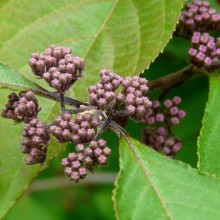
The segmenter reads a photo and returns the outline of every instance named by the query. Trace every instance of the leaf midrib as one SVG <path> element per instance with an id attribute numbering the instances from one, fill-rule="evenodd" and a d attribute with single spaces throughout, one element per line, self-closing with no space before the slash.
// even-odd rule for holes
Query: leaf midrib
<path id="1" fill-rule="evenodd" d="M 147 179 L 153 190 L 157 196 L 163 208 L 164 209 L 167 216 L 170 220 L 174 220 L 173 219 L 170 212 L 169 211 L 167 207 L 165 202 L 164 202 L 162 197 L 154 184 L 151 178 L 150 179 L 150 174 L 145 167 L 145 165 L 143 164 L 141 159 L 135 149 L 134 146 L 133 146 L 131 141 L 129 141 L 128 146 L 131 150 L 134 156 L 137 159 L 138 163 L 139 164 L 141 169 L 144 173 Z"/>

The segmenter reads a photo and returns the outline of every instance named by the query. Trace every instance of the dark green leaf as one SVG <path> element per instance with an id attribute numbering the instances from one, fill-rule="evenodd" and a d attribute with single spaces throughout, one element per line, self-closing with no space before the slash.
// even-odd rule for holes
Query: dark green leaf
<path id="1" fill-rule="evenodd" d="M 199 155 L 198 168 L 202 171 L 204 171 L 213 174 L 217 176 L 220 176 L 220 138 L 219 140 L 220 134 L 220 104 L 219 100 L 220 96 L 220 80 L 214 76 L 211 76 L 209 80 L 210 86 L 208 101 L 206 105 L 205 114 L 203 120 L 203 126 L 201 130 L 199 139 L 198 140 L 198 157 Z"/>

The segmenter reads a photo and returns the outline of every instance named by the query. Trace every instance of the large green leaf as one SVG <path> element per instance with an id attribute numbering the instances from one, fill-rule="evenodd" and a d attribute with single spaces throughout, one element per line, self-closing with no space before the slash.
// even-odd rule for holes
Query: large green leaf
<path id="1" fill-rule="evenodd" d="M 117 219 L 124 220 L 130 219 L 134 220 L 145 219 L 151 220 L 172 219 L 184 220 L 189 219 L 199 219 L 204 220 L 208 219 L 217 220 L 220 218 L 220 184 L 219 180 L 207 175 L 201 173 L 195 169 L 181 162 L 169 159 L 161 155 L 155 151 L 140 143 L 135 140 L 132 140 L 130 147 L 123 139 L 120 146 L 120 172 L 116 182 L 116 187 L 113 198 L 115 205 L 115 210 Z"/>
<path id="2" fill-rule="evenodd" d="M 209 94 L 208 101 L 206 105 L 205 114 L 203 120 L 203 126 L 201 130 L 199 139 L 198 140 L 198 153 L 199 159 L 198 164 L 198 168 L 202 171 L 208 172 L 217 176 L 220 176 L 220 138 L 219 140 L 220 134 L 220 104 L 219 100 L 220 94 L 220 80 L 214 76 L 211 76 L 209 81 L 210 85 L 209 84 L 210 88 Z"/>
<path id="3" fill-rule="evenodd" d="M 163 49 L 171 36 L 177 22 L 178 15 L 183 4 L 184 0 L 150 0 L 146 1 L 136 0 L 103 0 L 99 1 L 95 0 L 77 0 L 55 1 L 46 2 L 42 0 L 30 4 L 28 0 L 18 1 L 4 3 L 0 9 L 0 31 L 5 34 L 0 34 L 0 56 L 3 62 L 23 72 L 28 73 L 27 61 L 30 55 L 34 51 L 41 51 L 50 44 L 60 44 L 72 47 L 75 55 L 83 56 L 86 60 L 85 78 L 84 83 L 78 83 L 75 87 L 80 89 L 82 94 L 76 96 L 85 98 L 88 90 L 84 88 L 98 79 L 98 72 L 100 68 L 109 68 L 123 75 L 127 75 L 138 74 L 148 66 Z"/>
<path id="4" fill-rule="evenodd" d="M 83 100 L 87 100 L 87 87 L 98 80 L 98 72 L 100 68 L 109 68 L 117 72 L 122 75 L 131 75 L 138 74 L 144 69 L 148 67 L 151 62 L 165 46 L 171 36 L 177 21 L 178 16 L 184 0 L 173 0 L 171 5 L 170 0 L 150 0 L 146 1 L 138 0 L 73 0 L 57 1 L 53 0 L 49 1 L 41 0 L 37 1 L 19 0 L 0 1 L 0 58 L 2 62 L 12 67 L 21 73 L 27 78 L 36 81 L 28 67 L 27 63 L 31 53 L 42 51 L 50 44 L 61 44 L 72 48 L 74 55 L 78 55 L 84 57 L 86 61 L 85 77 L 74 85 L 74 91 L 77 97 Z M 0 195 L 1 199 L 0 208 L 0 218 L 2 218 L 15 201 L 27 187 L 32 178 L 36 175 L 40 168 L 38 166 L 30 167 L 25 166 L 23 162 L 23 157 L 20 153 L 19 144 L 21 138 L 19 135 L 22 128 L 18 126 L 12 126 L 12 124 L 4 119 L 0 119 L 0 137 L 5 140 L 0 142 L 0 176 L 1 180 L 0 184 Z M 50 102 L 41 99 L 42 112 L 40 116 L 42 120 L 49 122 L 52 118 L 51 111 L 54 115 L 58 110 L 56 106 Z M 63 148 L 57 145 L 51 145 L 49 149 L 49 157 L 51 158 Z M 2 108 L 6 99 L 1 97 L 0 108 Z M 7 91 L 1 92 L 2 97 L 6 97 Z M 72 89 L 70 96 L 74 96 Z M 39 85 L 46 86 L 43 82 Z"/>
<path id="5" fill-rule="evenodd" d="M 41 87 L 36 84 L 33 82 L 27 79 L 18 73 L 16 71 L 5 65 L 0 63 L 0 88 L 6 89 L 19 90 L 25 91 L 28 90 L 41 90 Z"/>

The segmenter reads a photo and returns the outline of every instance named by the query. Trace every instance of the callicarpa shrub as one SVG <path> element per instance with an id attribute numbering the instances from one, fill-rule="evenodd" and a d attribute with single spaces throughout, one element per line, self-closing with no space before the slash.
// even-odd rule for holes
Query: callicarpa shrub
<path id="1" fill-rule="evenodd" d="M 2 219 L 15 202 L 28 187 L 32 179 L 44 168 L 48 165 L 50 160 L 61 153 L 51 167 L 61 177 L 50 177 L 51 168 L 40 176 L 29 190 L 30 194 L 35 191 L 59 186 L 64 187 L 68 185 L 77 188 L 74 184 L 89 185 L 78 194 L 86 190 L 96 191 L 100 187 L 89 187 L 94 184 L 111 183 L 116 179 L 112 198 L 116 218 L 121 220 L 194 219 L 220 219 L 220 168 L 219 164 L 220 146 L 219 136 L 220 132 L 220 79 L 219 75 L 220 65 L 220 1 L 214 0 L 182 0 L 82 1 L 32 1 L 32 5 L 26 0 L 22 1 L 27 8 L 21 9 L 19 0 L 0 2 L 0 56 L 1 60 L 12 67 L 0 63 L 0 89 L 8 89 L 1 93 L 1 101 L 0 134 L 1 138 L 0 147 L 0 219 Z M 81 206 L 76 218 L 108 219 L 102 215 L 105 211 L 103 202 L 97 209 L 103 213 L 96 216 L 81 216 Z M 97 205 L 107 195 L 96 198 L 95 193 L 90 194 Z M 68 212 L 72 204 L 68 199 Z M 13 68 L 21 70 L 22 74 L 17 73 Z M 206 80 L 209 80 L 209 92 L 207 88 Z"/>
<path id="2" fill-rule="evenodd" d="M 15 92 L 9 95 L 9 100 L 2 112 L 3 117 L 12 119 L 17 123 L 24 122 L 24 129 L 22 132 L 23 139 L 21 144 L 23 153 L 28 154 L 25 160 L 26 165 L 30 165 L 38 163 L 44 163 L 46 159 L 47 148 L 50 140 L 50 135 L 54 136 L 60 144 L 67 143 L 76 143 L 76 152 L 71 153 L 65 158 L 61 162 L 65 169 L 64 173 L 72 179 L 75 183 L 86 177 L 87 171 L 93 172 L 95 166 L 106 166 L 108 163 L 108 158 L 111 154 L 111 150 L 107 145 L 106 141 L 100 138 L 105 129 L 111 129 L 120 136 L 128 137 L 127 132 L 118 124 L 113 119 L 118 116 L 129 117 L 139 122 L 146 123 L 150 114 L 149 110 L 152 106 L 152 102 L 147 95 L 149 89 L 147 80 L 138 76 L 124 78 L 106 69 L 100 70 L 100 81 L 95 85 L 91 85 L 88 89 L 89 93 L 88 102 L 86 103 L 69 99 L 70 103 L 77 107 L 72 109 L 66 108 L 66 99 L 64 95 L 73 84 L 82 77 L 85 62 L 82 58 L 72 56 L 71 49 L 60 46 L 52 46 L 45 49 L 45 53 L 33 53 L 29 61 L 30 67 L 34 75 L 41 79 L 45 80 L 49 86 L 53 88 L 59 100 L 61 109 L 60 114 L 51 124 L 47 125 L 39 121 L 37 117 L 40 110 L 37 100 L 33 92 L 21 92 L 18 96 Z"/>
<path id="3" fill-rule="evenodd" d="M 85 65 L 85 60 L 77 56 L 73 56 L 71 48 L 67 48 L 62 46 L 52 45 L 45 49 L 44 53 L 33 53 L 29 61 L 29 65 L 33 73 L 39 80 L 42 79 L 55 91 L 51 92 L 46 90 L 44 95 L 60 103 L 60 114 L 48 125 L 38 120 L 38 115 L 41 109 L 35 96 L 34 91 L 23 91 L 18 94 L 14 92 L 9 95 L 9 100 L 2 112 L 2 117 L 12 119 L 16 124 L 23 122 L 24 126 L 22 133 L 21 152 L 28 155 L 25 160 L 26 165 L 31 165 L 39 163 L 43 164 L 47 157 L 47 151 L 51 137 L 54 136 L 59 144 L 72 143 L 76 144 L 74 152 L 70 153 L 60 162 L 64 167 L 64 172 L 72 180 L 76 182 L 86 177 L 88 171 L 93 172 L 95 166 L 101 167 L 108 165 L 108 159 L 112 151 L 107 145 L 106 141 L 100 138 L 106 129 L 114 131 L 119 137 L 124 136 L 129 143 L 129 135 L 123 127 L 117 121 L 124 120 L 128 118 L 145 125 L 141 134 L 143 143 L 149 146 L 167 156 L 172 158 L 179 152 L 183 145 L 182 140 L 174 135 L 172 131 L 175 126 L 179 124 L 186 115 L 185 111 L 181 109 L 180 105 L 182 101 L 180 97 L 176 96 L 171 99 L 165 99 L 166 93 L 172 88 L 180 85 L 193 76 L 201 73 L 200 70 L 205 70 L 211 73 L 215 70 L 220 68 L 220 38 L 216 38 L 211 35 L 211 31 L 220 29 L 220 14 L 213 9 L 208 1 L 204 1 L 194 0 L 193 2 L 187 3 L 179 18 L 179 23 L 174 34 L 190 40 L 191 46 L 188 52 L 190 65 L 184 69 L 176 73 L 160 78 L 149 83 L 147 79 L 137 76 L 123 77 L 107 69 L 100 69 L 100 81 L 94 85 L 90 85 L 88 89 L 89 94 L 87 103 L 65 96 L 65 94 L 74 84 L 78 80 L 82 80 L 83 72 Z M 150 92 L 161 87 L 163 90 L 160 96 L 156 99 L 151 98 Z"/>

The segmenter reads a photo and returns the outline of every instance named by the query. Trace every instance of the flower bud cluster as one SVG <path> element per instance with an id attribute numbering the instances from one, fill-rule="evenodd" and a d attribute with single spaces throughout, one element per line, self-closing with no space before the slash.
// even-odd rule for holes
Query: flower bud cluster
<path id="1" fill-rule="evenodd" d="M 90 92 L 89 98 L 89 102 L 93 105 L 98 106 L 101 110 L 106 109 L 107 105 L 114 100 L 119 104 L 123 102 L 124 96 L 120 93 L 115 93 L 115 91 L 122 83 L 122 77 L 121 77 L 115 73 L 111 72 L 110 71 L 106 69 L 102 69 L 100 73 L 100 81 L 99 83 L 95 85 L 91 85 L 89 88 L 89 94 Z"/>
<path id="2" fill-rule="evenodd" d="M 183 31 L 191 35 L 194 31 L 207 32 L 214 30 L 220 26 L 220 14 L 216 12 L 216 10 L 210 7 L 210 3 L 207 1 L 194 0 L 192 3 L 188 3 L 187 2 L 185 11 L 182 12 L 179 19 L 180 23 L 180 26 L 183 27 Z"/>
<path id="3" fill-rule="evenodd" d="M 68 176 L 69 176 L 72 181 L 77 182 L 81 179 L 85 178 L 87 174 L 87 170 L 88 170 L 93 173 L 93 167 L 97 165 L 99 166 L 103 166 L 107 165 L 108 159 L 111 153 L 111 149 L 107 147 L 106 148 L 106 143 L 107 142 L 102 139 L 97 140 L 99 141 L 91 141 L 88 147 L 86 147 L 82 144 L 77 144 L 76 149 L 77 153 L 71 153 L 65 158 L 61 161 L 61 163 L 65 168 L 64 173 Z"/>
<path id="4" fill-rule="evenodd" d="M 50 136 L 49 131 L 47 127 L 44 123 L 39 121 L 36 119 L 32 119 L 29 123 L 25 123 L 24 128 L 22 132 L 23 139 L 22 142 L 22 152 L 28 155 L 25 160 L 26 165 L 30 165 L 38 163 L 42 163 L 45 161 L 46 157 L 47 147 L 50 140 Z"/>
<path id="5" fill-rule="evenodd" d="M 19 93 L 19 96 L 15 93 L 10 94 L 8 103 L 4 106 L 7 108 L 2 111 L 2 115 L 3 117 L 12 119 L 16 122 L 20 122 L 23 121 L 27 122 L 34 118 L 36 118 L 40 110 L 38 106 L 38 102 L 33 92 L 29 91 L 30 92 L 23 92 Z"/>
<path id="6" fill-rule="evenodd" d="M 125 100 L 125 106 L 126 114 L 132 118 L 139 121 L 144 122 L 145 122 L 147 117 L 148 117 L 147 110 L 151 107 L 152 103 L 145 95 L 146 95 L 149 89 L 147 84 L 148 82 L 146 79 L 135 76 L 133 77 L 128 77 L 124 78 L 122 83 L 124 88 Z"/>
<path id="7" fill-rule="evenodd" d="M 220 67 L 220 38 L 215 39 L 207 33 L 194 32 L 194 33 L 191 40 L 192 46 L 189 50 L 188 53 L 190 58 L 190 62 L 196 66 L 200 68 L 204 68 L 208 70 L 212 70 Z"/>
<path id="8" fill-rule="evenodd" d="M 67 91 L 71 87 L 74 82 L 82 76 L 82 72 L 84 68 L 85 63 L 83 59 L 79 57 L 73 57 L 71 54 L 72 52 L 70 48 L 66 48 L 61 46 L 51 46 L 47 48 L 43 54 L 33 53 L 31 59 L 29 60 L 29 64 L 31 68 L 33 73 L 37 76 L 44 79 L 52 88 L 56 89 L 59 93 L 63 93 Z"/>
<path id="9" fill-rule="evenodd" d="M 77 114 L 75 119 L 71 119 L 71 114 L 67 113 L 66 113 L 62 115 L 58 117 L 57 117 L 53 124 L 50 127 L 50 132 L 57 138 L 60 143 L 63 143 L 72 141 L 75 143 L 85 143 L 90 141 L 94 138 L 96 131 L 94 130 L 98 127 L 99 123 L 99 119 L 94 116 L 94 114 L 87 113 L 81 114 Z"/>
<path id="10" fill-rule="evenodd" d="M 179 152 L 182 147 L 182 141 L 177 138 L 171 134 L 170 135 L 166 127 L 160 126 L 162 127 L 155 128 L 155 130 L 149 130 L 148 128 L 144 128 L 142 132 L 142 142 L 151 147 L 157 151 L 171 158 L 172 158 L 177 154 L 175 153 Z"/>
<path id="11" fill-rule="evenodd" d="M 181 141 L 174 136 L 171 132 L 171 127 L 180 123 L 180 121 L 186 116 L 185 112 L 178 107 L 181 102 L 181 98 L 179 96 L 175 96 L 172 100 L 168 99 L 163 102 L 163 104 L 157 100 L 152 101 L 152 108 L 148 109 L 148 113 L 149 117 L 146 121 L 147 127 L 143 129 L 142 134 L 142 141 L 156 150 L 161 151 L 166 155 L 172 157 L 179 151 L 182 146 Z"/>
<path id="12" fill-rule="evenodd" d="M 109 70 L 103 69 L 100 74 L 100 82 L 97 84 L 89 87 L 89 100 L 91 105 L 94 105 L 103 110 L 106 110 L 109 104 L 113 101 L 115 101 L 117 107 L 121 104 L 125 104 L 125 114 L 138 121 L 145 122 L 147 117 L 147 110 L 152 104 L 150 100 L 145 96 L 149 89 L 147 83 L 149 82 L 145 79 L 137 76 L 123 78 L 114 73 L 110 72 Z M 122 90 L 120 93 L 116 93 L 115 90 L 122 84 Z"/>
<path id="13" fill-rule="evenodd" d="M 152 125 L 158 122 L 158 123 L 162 123 L 166 121 L 170 125 L 175 125 L 180 123 L 181 119 L 183 119 L 185 116 L 185 111 L 182 110 L 178 108 L 178 106 L 181 102 L 182 101 L 180 97 L 179 96 L 175 96 L 172 100 L 168 99 L 164 101 L 162 105 L 161 105 L 160 101 L 156 100 L 155 99 L 152 103 L 152 108 L 148 109 L 148 114 L 149 116 L 146 122 L 148 125 Z"/>

